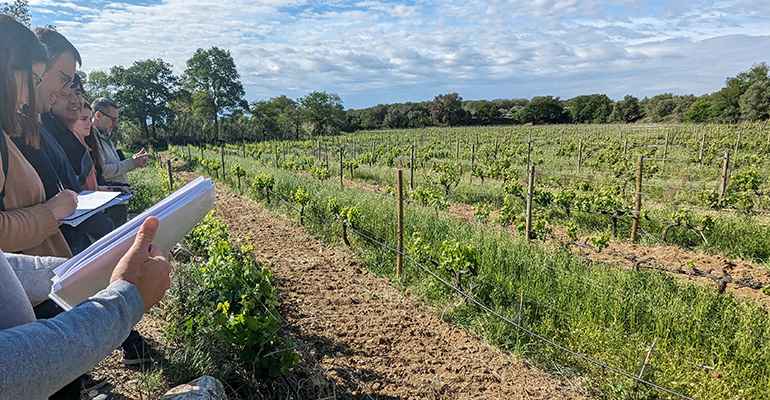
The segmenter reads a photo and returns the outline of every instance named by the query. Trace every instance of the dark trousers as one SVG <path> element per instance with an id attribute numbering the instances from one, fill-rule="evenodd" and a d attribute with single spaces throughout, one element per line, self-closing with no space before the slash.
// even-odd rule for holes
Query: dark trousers
<path id="1" fill-rule="evenodd" d="M 116 228 L 124 224 L 127 220 L 128 208 L 127 204 L 120 204 L 107 208 L 105 211 L 110 218 L 114 224 L 115 229 Z"/>

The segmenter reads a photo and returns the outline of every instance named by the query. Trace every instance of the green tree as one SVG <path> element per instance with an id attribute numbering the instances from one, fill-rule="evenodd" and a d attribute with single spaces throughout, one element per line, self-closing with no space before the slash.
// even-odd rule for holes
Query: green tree
<path id="1" fill-rule="evenodd" d="M 327 134 L 337 134 L 345 126 L 346 118 L 345 112 L 340 98 L 337 94 L 315 91 L 298 100 L 302 111 L 303 119 L 312 125 L 311 133 L 315 136 Z"/>
<path id="2" fill-rule="evenodd" d="M 32 26 L 31 25 L 31 15 L 29 7 L 29 0 L 14 0 L 13 3 L 5 3 L 0 9 L 0 13 L 7 14 L 12 16 L 22 23 L 28 27 Z"/>
<path id="3" fill-rule="evenodd" d="M 457 124 L 462 118 L 464 114 L 462 107 L 462 99 L 457 92 L 452 93 L 436 95 L 430 107 L 430 116 L 433 123 L 437 125 L 446 125 L 450 127 Z"/>
<path id="4" fill-rule="evenodd" d="M 518 112 L 518 120 L 523 123 L 542 124 L 564 123 L 569 121 L 569 115 L 566 111 L 559 97 L 546 96 L 544 97 L 535 97 L 525 106 Z"/>
<path id="5" fill-rule="evenodd" d="M 671 93 L 666 93 L 657 95 L 651 98 L 646 98 L 641 102 L 645 110 L 645 114 L 649 121 L 654 123 L 661 122 L 674 112 L 678 104 L 677 96 Z"/>
<path id="6" fill-rule="evenodd" d="M 473 108 L 473 117 L 480 123 L 485 125 L 489 125 L 495 122 L 499 118 L 500 114 L 500 109 L 497 104 L 493 102 L 485 100 L 481 100 L 476 103 Z"/>
<path id="7" fill-rule="evenodd" d="M 637 121 L 642 115 L 638 98 L 632 95 L 626 95 L 623 100 L 616 102 L 613 107 L 613 110 L 610 116 L 610 121 L 627 123 Z"/>
<path id="8" fill-rule="evenodd" d="M 248 106 L 243 98 L 245 94 L 235 63 L 229 50 L 225 50 L 218 47 L 213 47 L 207 50 L 199 48 L 195 53 L 186 63 L 187 67 L 182 76 L 182 81 L 186 89 L 192 93 L 193 107 L 195 114 L 214 123 L 215 132 L 219 133 L 219 118 L 231 115 L 237 110 L 242 109 Z"/>
<path id="9" fill-rule="evenodd" d="M 87 78 L 84 82 L 84 87 L 89 97 L 94 99 L 100 97 L 113 98 L 117 90 L 116 83 L 114 77 L 107 71 L 96 70 L 89 73 Z"/>
<path id="10" fill-rule="evenodd" d="M 580 95 L 570 100 L 570 107 L 573 122 L 580 123 L 605 123 L 609 121 L 609 117 L 613 110 L 613 102 L 610 98 L 603 94 Z"/>
<path id="11" fill-rule="evenodd" d="M 132 120 L 138 124 L 144 137 L 149 137 L 153 142 L 157 142 L 157 135 L 156 128 L 161 125 L 165 125 L 173 116 L 169 104 L 176 96 L 179 80 L 171 71 L 172 66 L 161 59 L 148 59 L 150 60 L 137 61 L 129 68 L 118 66 L 111 68 L 111 74 L 117 86 L 115 101 L 121 105 L 121 113 L 125 118 Z"/>
<path id="12" fill-rule="evenodd" d="M 742 119 L 752 121 L 767 120 L 770 116 L 770 79 L 756 81 L 749 86 L 744 94 L 740 97 L 739 102 Z"/>
<path id="13" fill-rule="evenodd" d="M 742 116 L 742 110 L 741 99 L 752 85 L 757 85 L 756 90 L 761 90 L 762 82 L 768 81 L 768 73 L 770 69 L 766 63 L 762 62 L 753 66 L 749 71 L 740 72 L 736 77 L 727 78 L 725 87 L 714 93 L 712 97 L 715 108 L 718 110 L 722 122 L 736 122 L 740 120 Z M 761 110 L 762 96 L 757 96 L 750 94 L 748 98 L 744 101 L 744 105 L 748 107 L 747 113 L 753 115 L 755 108 Z M 753 104 L 754 101 L 758 101 L 755 107 Z"/>
<path id="14" fill-rule="evenodd" d="M 702 96 L 693 103 L 690 106 L 685 115 L 684 121 L 687 122 L 699 123 L 712 122 L 718 117 L 719 113 L 715 107 L 710 96 Z"/>
<path id="15" fill-rule="evenodd" d="M 296 113 L 297 107 L 297 103 L 284 95 L 270 99 L 252 102 L 250 109 L 252 123 L 257 129 L 259 133 L 259 140 L 284 140 L 290 138 L 295 131 L 295 121 L 292 117 Z"/>

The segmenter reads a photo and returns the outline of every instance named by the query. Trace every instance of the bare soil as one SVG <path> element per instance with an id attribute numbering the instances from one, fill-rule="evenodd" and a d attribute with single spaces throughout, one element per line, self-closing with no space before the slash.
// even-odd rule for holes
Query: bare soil
<path id="1" fill-rule="evenodd" d="M 395 289 L 386 279 L 376 276 L 361 266 L 354 255 L 342 249 L 332 248 L 309 235 L 299 224 L 272 214 L 250 199 L 233 193 L 223 185 L 217 184 L 216 214 L 228 225 L 231 238 L 252 245 L 259 259 L 269 262 L 278 282 L 282 300 L 280 311 L 288 332 L 296 342 L 302 359 L 289 378 L 270 382 L 265 396 L 271 398 L 329 399 L 587 399 L 579 377 L 552 375 L 524 360 L 520 360 L 487 345 L 463 330 L 447 324 L 419 299 Z M 169 385 L 149 381 L 139 368 L 122 366 L 117 350 L 92 371 L 95 376 L 108 376 L 115 399 L 151 399 L 160 397 Z M 137 329 L 161 348 L 165 339 L 164 322 L 151 314 L 144 317 Z M 180 177 L 189 181 L 194 175 L 180 172 Z"/>

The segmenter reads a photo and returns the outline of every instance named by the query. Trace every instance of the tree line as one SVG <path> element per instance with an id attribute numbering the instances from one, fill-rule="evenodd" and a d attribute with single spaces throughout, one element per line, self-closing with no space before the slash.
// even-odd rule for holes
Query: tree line
<path id="1" fill-rule="evenodd" d="M 393 129 L 438 126 L 582 123 L 685 122 L 699 123 L 704 122 L 734 123 L 744 121 L 760 121 L 770 119 L 770 70 L 765 62 L 726 80 L 725 86 L 717 92 L 701 96 L 666 93 L 641 99 L 629 94 L 617 102 L 602 94 L 582 95 L 566 100 L 551 96 L 539 96 L 529 99 L 463 100 L 458 93 L 438 94 L 431 102 L 383 104 L 363 109 L 345 109 L 338 94 L 317 91 L 295 100 L 282 95 L 270 99 L 247 102 L 239 74 L 229 51 L 216 47 L 205 50 L 199 48 L 186 63 L 186 68 L 180 77 L 172 74 L 172 66 L 161 59 L 137 61 L 130 67 L 116 66 L 107 71 L 96 71 L 82 75 L 90 98 L 101 96 L 112 97 L 120 106 L 124 122 L 120 131 L 125 141 L 146 143 L 185 142 L 235 142 L 295 139 L 372 129 Z"/>
<path id="2" fill-rule="evenodd" d="M 604 94 L 582 95 L 566 100 L 551 96 L 538 96 L 531 99 L 505 99 L 464 101 L 458 93 L 443 94 L 436 96 L 432 102 L 379 105 L 364 109 L 347 111 L 349 129 L 407 128 L 429 126 L 483 125 L 498 124 L 549 124 L 572 123 L 622 123 L 647 122 L 734 123 L 744 121 L 762 121 L 770 118 L 770 77 L 768 65 L 764 62 L 755 65 L 749 70 L 727 79 L 724 87 L 717 92 L 701 96 L 666 93 L 641 99 L 627 94 L 622 100 L 614 101 Z"/>

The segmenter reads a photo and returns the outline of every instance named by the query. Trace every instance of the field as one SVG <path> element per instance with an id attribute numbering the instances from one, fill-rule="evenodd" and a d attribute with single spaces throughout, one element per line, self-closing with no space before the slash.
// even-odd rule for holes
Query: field
<path id="1" fill-rule="evenodd" d="M 220 147 L 181 145 L 169 150 L 186 167 L 208 173 L 272 208 L 300 221 L 308 231 L 331 243 L 346 243 L 369 269 L 392 280 L 395 286 L 426 299 L 445 318 L 505 350 L 547 366 L 561 366 L 580 372 L 591 395 L 606 398 L 766 398 L 770 391 L 766 368 L 770 355 L 764 341 L 770 324 L 765 307 L 769 242 L 765 206 L 768 137 L 763 125 L 734 126 L 598 126 L 441 129 L 368 133 L 296 142 L 248 144 Z M 404 274 L 396 278 L 396 169 L 403 168 L 406 188 Z M 688 254 L 676 268 L 663 268 L 655 262 L 638 258 L 638 253 L 652 250 Z M 642 204 L 635 213 L 637 166 L 641 155 Z M 526 241 L 525 200 L 532 202 L 531 234 L 536 240 Z M 718 257 L 726 262 L 720 270 L 701 265 L 702 257 Z M 628 243 L 634 215 L 640 215 L 637 244 Z M 535 167 L 531 195 L 525 178 L 528 164 Z M 604 258 L 611 253 L 621 254 L 614 261 Z M 731 152 L 727 164 L 719 155 Z M 728 185 L 722 185 L 726 164 Z M 740 265 L 744 275 L 738 276 L 735 266 Z"/>

